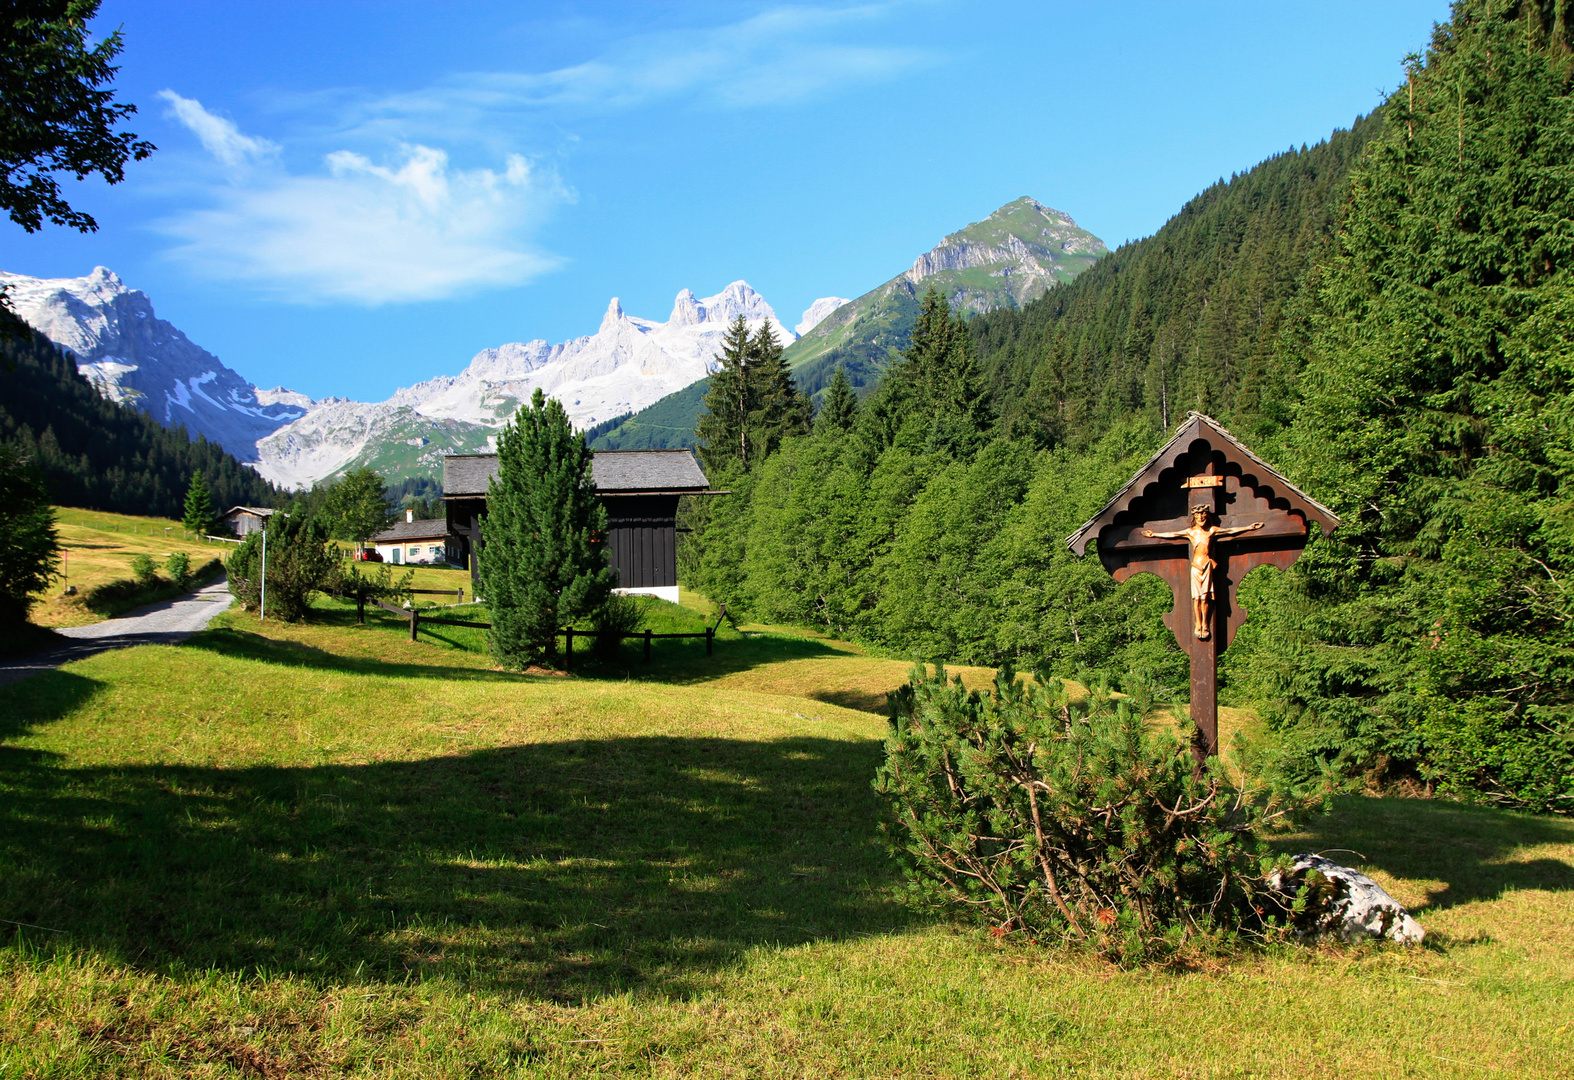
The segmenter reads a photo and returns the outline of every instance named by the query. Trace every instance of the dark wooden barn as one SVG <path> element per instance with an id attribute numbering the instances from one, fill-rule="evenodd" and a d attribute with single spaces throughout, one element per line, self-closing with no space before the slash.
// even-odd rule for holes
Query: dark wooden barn
<path id="1" fill-rule="evenodd" d="M 678 598 L 676 558 L 677 507 L 680 497 L 711 493 L 707 480 L 690 450 L 646 450 L 642 451 L 599 451 L 593 455 L 592 474 L 598 495 L 608 510 L 608 527 L 605 543 L 610 563 L 618 573 L 618 591 L 654 595 L 676 602 Z M 461 562 L 470 569 L 476 594 L 485 596 L 476 556 L 484 542 L 484 522 L 488 484 L 497 471 L 497 454 L 483 455 L 453 455 L 444 458 L 444 493 L 449 531 L 456 539 Z"/>

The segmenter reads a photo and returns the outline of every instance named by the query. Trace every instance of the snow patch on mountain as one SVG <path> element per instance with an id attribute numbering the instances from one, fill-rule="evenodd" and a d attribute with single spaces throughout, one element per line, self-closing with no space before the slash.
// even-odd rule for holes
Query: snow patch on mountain
<path id="1" fill-rule="evenodd" d="M 244 461 L 255 458 L 257 441 L 305 414 L 312 403 L 305 396 L 281 389 L 265 395 L 173 326 L 157 317 L 147 295 L 128 288 L 116 274 L 101 265 L 82 278 L 45 279 L 0 272 L 0 279 L 17 314 L 47 338 L 75 355 L 79 371 L 107 398 L 143 410 L 164 426 L 183 424 L 193 435 L 201 433 Z"/>
<path id="2" fill-rule="evenodd" d="M 258 442 L 257 470 L 272 481 L 291 487 L 303 486 L 375 459 L 418 418 L 449 421 L 456 425 L 442 434 L 456 444 L 480 451 L 538 388 L 562 402 L 571 420 L 581 428 L 642 408 L 710 374 L 728 327 L 741 315 L 752 334 L 768 324 L 785 346 L 799 336 L 784 326 L 770 305 L 744 281 L 735 281 L 713 296 L 698 298 L 687 288 L 678 293 L 666 323 L 632 316 L 613 297 L 595 333 L 553 345 L 540 339 L 482 350 L 460 374 L 433 378 L 400 390 L 382 403 L 322 402 L 300 419 Z"/>

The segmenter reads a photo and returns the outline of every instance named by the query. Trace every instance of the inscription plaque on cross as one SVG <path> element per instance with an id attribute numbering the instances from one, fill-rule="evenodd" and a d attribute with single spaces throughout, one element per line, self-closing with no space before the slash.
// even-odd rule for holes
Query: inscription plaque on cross
<path id="1" fill-rule="evenodd" d="M 1239 601 L 1239 585 L 1250 571 L 1266 564 L 1286 570 L 1302 553 L 1314 521 L 1326 534 L 1339 525 L 1338 518 L 1254 455 L 1208 416 L 1191 412 L 1174 437 L 1096 515 L 1066 541 L 1073 552 L 1081 557 L 1092 542 L 1101 562 L 1120 583 L 1139 573 L 1153 573 L 1170 585 L 1175 605 L 1164 620 L 1190 661 L 1190 713 L 1197 730 L 1196 754 L 1199 762 L 1218 752 L 1217 699 L 1218 655 L 1231 644 L 1248 614 Z"/>

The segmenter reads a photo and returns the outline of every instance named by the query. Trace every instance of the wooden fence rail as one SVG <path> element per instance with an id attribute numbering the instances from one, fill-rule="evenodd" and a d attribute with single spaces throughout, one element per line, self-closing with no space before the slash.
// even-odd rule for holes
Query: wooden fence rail
<path id="1" fill-rule="evenodd" d="M 654 633 L 648 629 L 638 632 L 578 630 L 570 626 L 564 629 L 566 644 L 564 659 L 564 671 L 569 670 L 572 664 L 575 637 L 601 638 L 613 635 L 621 640 L 632 638 L 643 640 L 643 662 L 651 661 L 651 643 L 658 639 L 704 639 L 706 644 L 706 656 L 713 655 L 715 633 L 725 615 L 725 604 L 721 604 L 715 624 L 705 627 L 702 632 L 680 633 Z M 373 604 L 385 611 L 408 620 L 410 641 L 418 640 L 419 626 L 424 623 L 491 630 L 492 624 L 473 621 L 448 619 L 422 615 L 419 609 L 398 607 L 372 597 Z M 358 621 L 364 624 L 364 605 L 367 598 L 364 593 L 357 593 Z M 411 590 L 426 592 L 434 590 Z"/>

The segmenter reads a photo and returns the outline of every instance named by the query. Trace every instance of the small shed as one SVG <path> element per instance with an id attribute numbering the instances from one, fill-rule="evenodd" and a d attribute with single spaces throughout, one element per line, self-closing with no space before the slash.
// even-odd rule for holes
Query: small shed
<path id="1" fill-rule="evenodd" d="M 272 508 L 235 506 L 218 519 L 217 527 L 226 530 L 235 535 L 243 537 L 263 530 L 267 521 L 276 511 Z"/>
<path id="2" fill-rule="evenodd" d="M 608 510 L 608 526 L 605 542 L 608 559 L 618 575 L 617 592 L 652 595 L 677 603 L 676 533 L 678 500 L 684 496 L 715 494 L 690 450 L 640 450 L 636 451 L 597 451 L 592 458 L 592 474 L 597 494 Z M 488 485 L 497 471 L 497 454 L 445 456 L 443 489 L 450 532 L 459 543 L 458 562 L 470 568 L 477 595 L 484 595 L 476 558 L 484 542 L 483 529 Z"/>
<path id="3" fill-rule="evenodd" d="M 424 565 L 457 563 L 457 538 L 450 535 L 446 519 L 415 520 L 411 511 L 406 511 L 405 520 L 397 522 L 371 537 L 370 542 L 384 562 L 396 565 Z"/>

